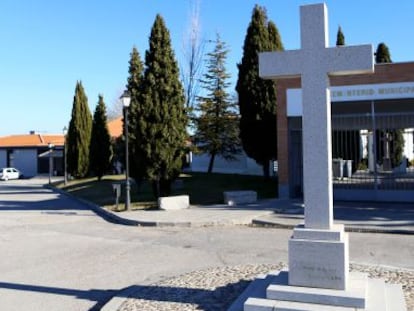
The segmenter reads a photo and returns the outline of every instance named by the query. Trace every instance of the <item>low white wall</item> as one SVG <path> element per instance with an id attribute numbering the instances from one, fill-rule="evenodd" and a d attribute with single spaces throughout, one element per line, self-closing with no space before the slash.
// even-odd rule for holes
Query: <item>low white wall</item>
<path id="1" fill-rule="evenodd" d="M 187 195 L 177 195 L 179 196 L 174 196 L 162 197 L 158 198 L 158 205 L 161 210 L 178 210 L 185 209 L 189 208 L 190 204 L 189 203 L 189 196 Z"/>

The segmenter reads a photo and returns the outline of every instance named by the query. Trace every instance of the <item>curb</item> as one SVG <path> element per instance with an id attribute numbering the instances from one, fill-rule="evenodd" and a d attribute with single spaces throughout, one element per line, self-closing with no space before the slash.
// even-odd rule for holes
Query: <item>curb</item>
<path id="1" fill-rule="evenodd" d="M 120 217 L 111 212 L 110 212 L 95 204 L 91 202 L 75 196 L 65 191 L 55 187 L 47 185 L 44 185 L 44 187 L 50 189 L 59 193 L 60 194 L 65 195 L 83 204 L 88 206 L 90 208 L 97 214 L 106 220 L 112 223 L 130 226 L 157 226 L 157 222 L 147 221 L 142 221 L 132 220 Z"/>
<path id="2" fill-rule="evenodd" d="M 115 293 L 115 295 L 108 300 L 100 310 L 101 311 L 117 311 L 124 302 L 136 291 L 134 285 L 132 285 L 132 286 L 122 289 Z"/>
<path id="3" fill-rule="evenodd" d="M 98 205 L 84 199 L 75 196 L 61 189 L 46 184 L 44 187 L 52 190 L 69 197 L 87 206 L 92 210 L 98 215 L 109 222 L 116 224 L 130 226 L 155 227 L 169 227 L 192 228 L 220 226 L 245 225 L 251 225 L 253 220 L 243 221 L 212 221 L 201 222 L 181 221 L 173 222 L 175 221 L 151 221 L 133 220 L 125 218 L 119 216 L 114 213 L 107 210 Z"/>
<path id="4" fill-rule="evenodd" d="M 45 184 L 44 187 L 65 195 L 91 208 L 95 213 L 111 223 L 130 226 L 161 227 L 183 227 L 181 228 L 223 226 L 234 225 L 246 225 L 262 227 L 269 227 L 283 229 L 294 229 L 296 225 L 280 223 L 254 218 L 250 221 L 237 222 L 227 221 L 192 222 L 184 221 L 179 222 L 163 221 L 165 222 L 135 220 L 127 219 L 119 216 L 114 213 L 104 209 L 102 207 L 91 202 L 75 196 L 61 189 Z M 366 228 L 345 224 L 345 232 L 372 233 L 397 234 L 406 235 L 414 235 L 414 230 L 396 229 L 392 229 Z"/>
<path id="5" fill-rule="evenodd" d="M 347 232 L 366 233 L 374 233 L 393 234 L 410 235 L 414 235 L 414 230 L 394 229 L 389 229 L 365 228 L 357 227 L 350 225 L 346 225 L 345 223 L 345 231 Z M 255 219 L 252 220 L 252 225 L 257 226 L 264 227 L 268 227 L 284 229 L 291 229 L 293 230 L 296 226 L 297 225 L 292 225 L 279 223 L 270 221 Z"/>

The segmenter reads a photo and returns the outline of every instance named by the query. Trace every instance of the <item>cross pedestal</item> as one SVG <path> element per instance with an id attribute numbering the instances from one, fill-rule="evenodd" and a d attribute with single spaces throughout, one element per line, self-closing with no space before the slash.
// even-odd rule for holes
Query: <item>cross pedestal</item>
<path id="1" fill-rule="evenodd" d="M 301 26 L 301 49 L 281 52 L 268 52 L 259 54 L 259 75 L 265 79 L 275 79 L 301 76 L 302 87 L 303 119 L 303 166 L 305 211 L 304 224 L 295 228 L 289 243 L 289 271 L 283 271 L 276 275 L 266 292 L 266 299 L 249 298 L 244 305 L 244 311 L 287 310 L 357 310 L 383 310 L 384 304 L 376 305 L 373 296 L 369 305 L 369 293 L 384 296 L 384 287 L 376 293 L 365 274 L 349 274 L 348 236 L 343 225 L 333 225 L 332 155 L 331 144 L 331 109 L 329 83 L 329 77 L 335 75 L 371 73 L 374 71 L 373 50 L 372 45 L 328 47 L 327 9 L 325 4 L 306 5 L 300 8 Z"/>

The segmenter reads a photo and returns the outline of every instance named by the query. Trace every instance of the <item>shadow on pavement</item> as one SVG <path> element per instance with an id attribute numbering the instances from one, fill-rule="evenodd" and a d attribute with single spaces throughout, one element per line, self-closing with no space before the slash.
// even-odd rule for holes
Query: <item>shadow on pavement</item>
<path id="1" fill-rule="evenodd" d="M 20 284 L 16 283 L 0 282 L 0 288 L 18 291 L 34 292 L 41 293 L 59 295 L 68 296 L 72 296 L 78 299 L 87 300 L 97 302 L 101 306 L 110 299 L 117 293 L 117 290 L 98 290 L 94 289 L 90 290 L 83 290 L 53 287 L 37 285 Z M 96 309 L 97 305 L 96 305 L 90 310 L 98 311 L 100 309 Z"/>
<path id="2" fill-rule="evenodd" d="M 23 284 L 4 282 L 0 282 L 0 288 L 5 289 L 19 291 L 24 291 L 76 297 L 76 299 L 89 300 L 97 303 L 88 311 L 99 311 L 116 293 L 117 297 L 141 299 L 149 301 L 195 304 L 198 306 L 198 310 L 211 311 L 226 310 L 244 289 L 252 282 L 248 280 L 241 280 L 237 282 L 228 284 L 222 287 L 218 287 L 212 290 L 196 288 L 176 287 L 149 285 L 145 286 L 137 285 L 132 286 L 120 291 L 114 290 L 101 290 L 95 289 L 87 290 L 83 290 L 35 285 Z"/>

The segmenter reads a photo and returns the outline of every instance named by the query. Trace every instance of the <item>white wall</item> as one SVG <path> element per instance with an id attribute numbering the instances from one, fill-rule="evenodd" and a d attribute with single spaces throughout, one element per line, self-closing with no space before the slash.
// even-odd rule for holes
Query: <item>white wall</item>
<path id="1" fill-rule="evenodd" d="M 414 159 L 414 152 L 413 135 L 414 129 L 410 128 L 409 129 L 405 129 L 404 132 L 403 136 L 404 138 L 404 156 L 409 160 L 410 160 Z"/>
<path id="2" fill-rule="evenodd" d="M 5 150 L 0 150 L 0 168 L 8 166 L 7 165 L 7 151 Z"/>
<path id="3" fill-rule="evenodd" d="M 22 172 L 23 175 L 26 176 L 31 177 L 37 175 L 38 168 L 37 165 L 38 161 L 37 160 L 37 149 L 14 149 L 13 154 L 14 158 L 13 162 L 13 166 Z"/>
<path id="4" fill-rule="evenodd" d="M 262 166 L 260 166 L 252 159 L 246 156 L 245 153 L 243 153 L 237 156 L 237 160 L 233 161 L 228 161 L 220 156 L 216 156 L 213 167 L 213 172 L 218 173 L 238 174 L 251 175 L 263 175 Z M 210 156 L 206 154 L 192 154 L 192 160 L 190 166 L 190 170 L 196 172 L 207 172 L 208 167 L 210 159 Z"/>

